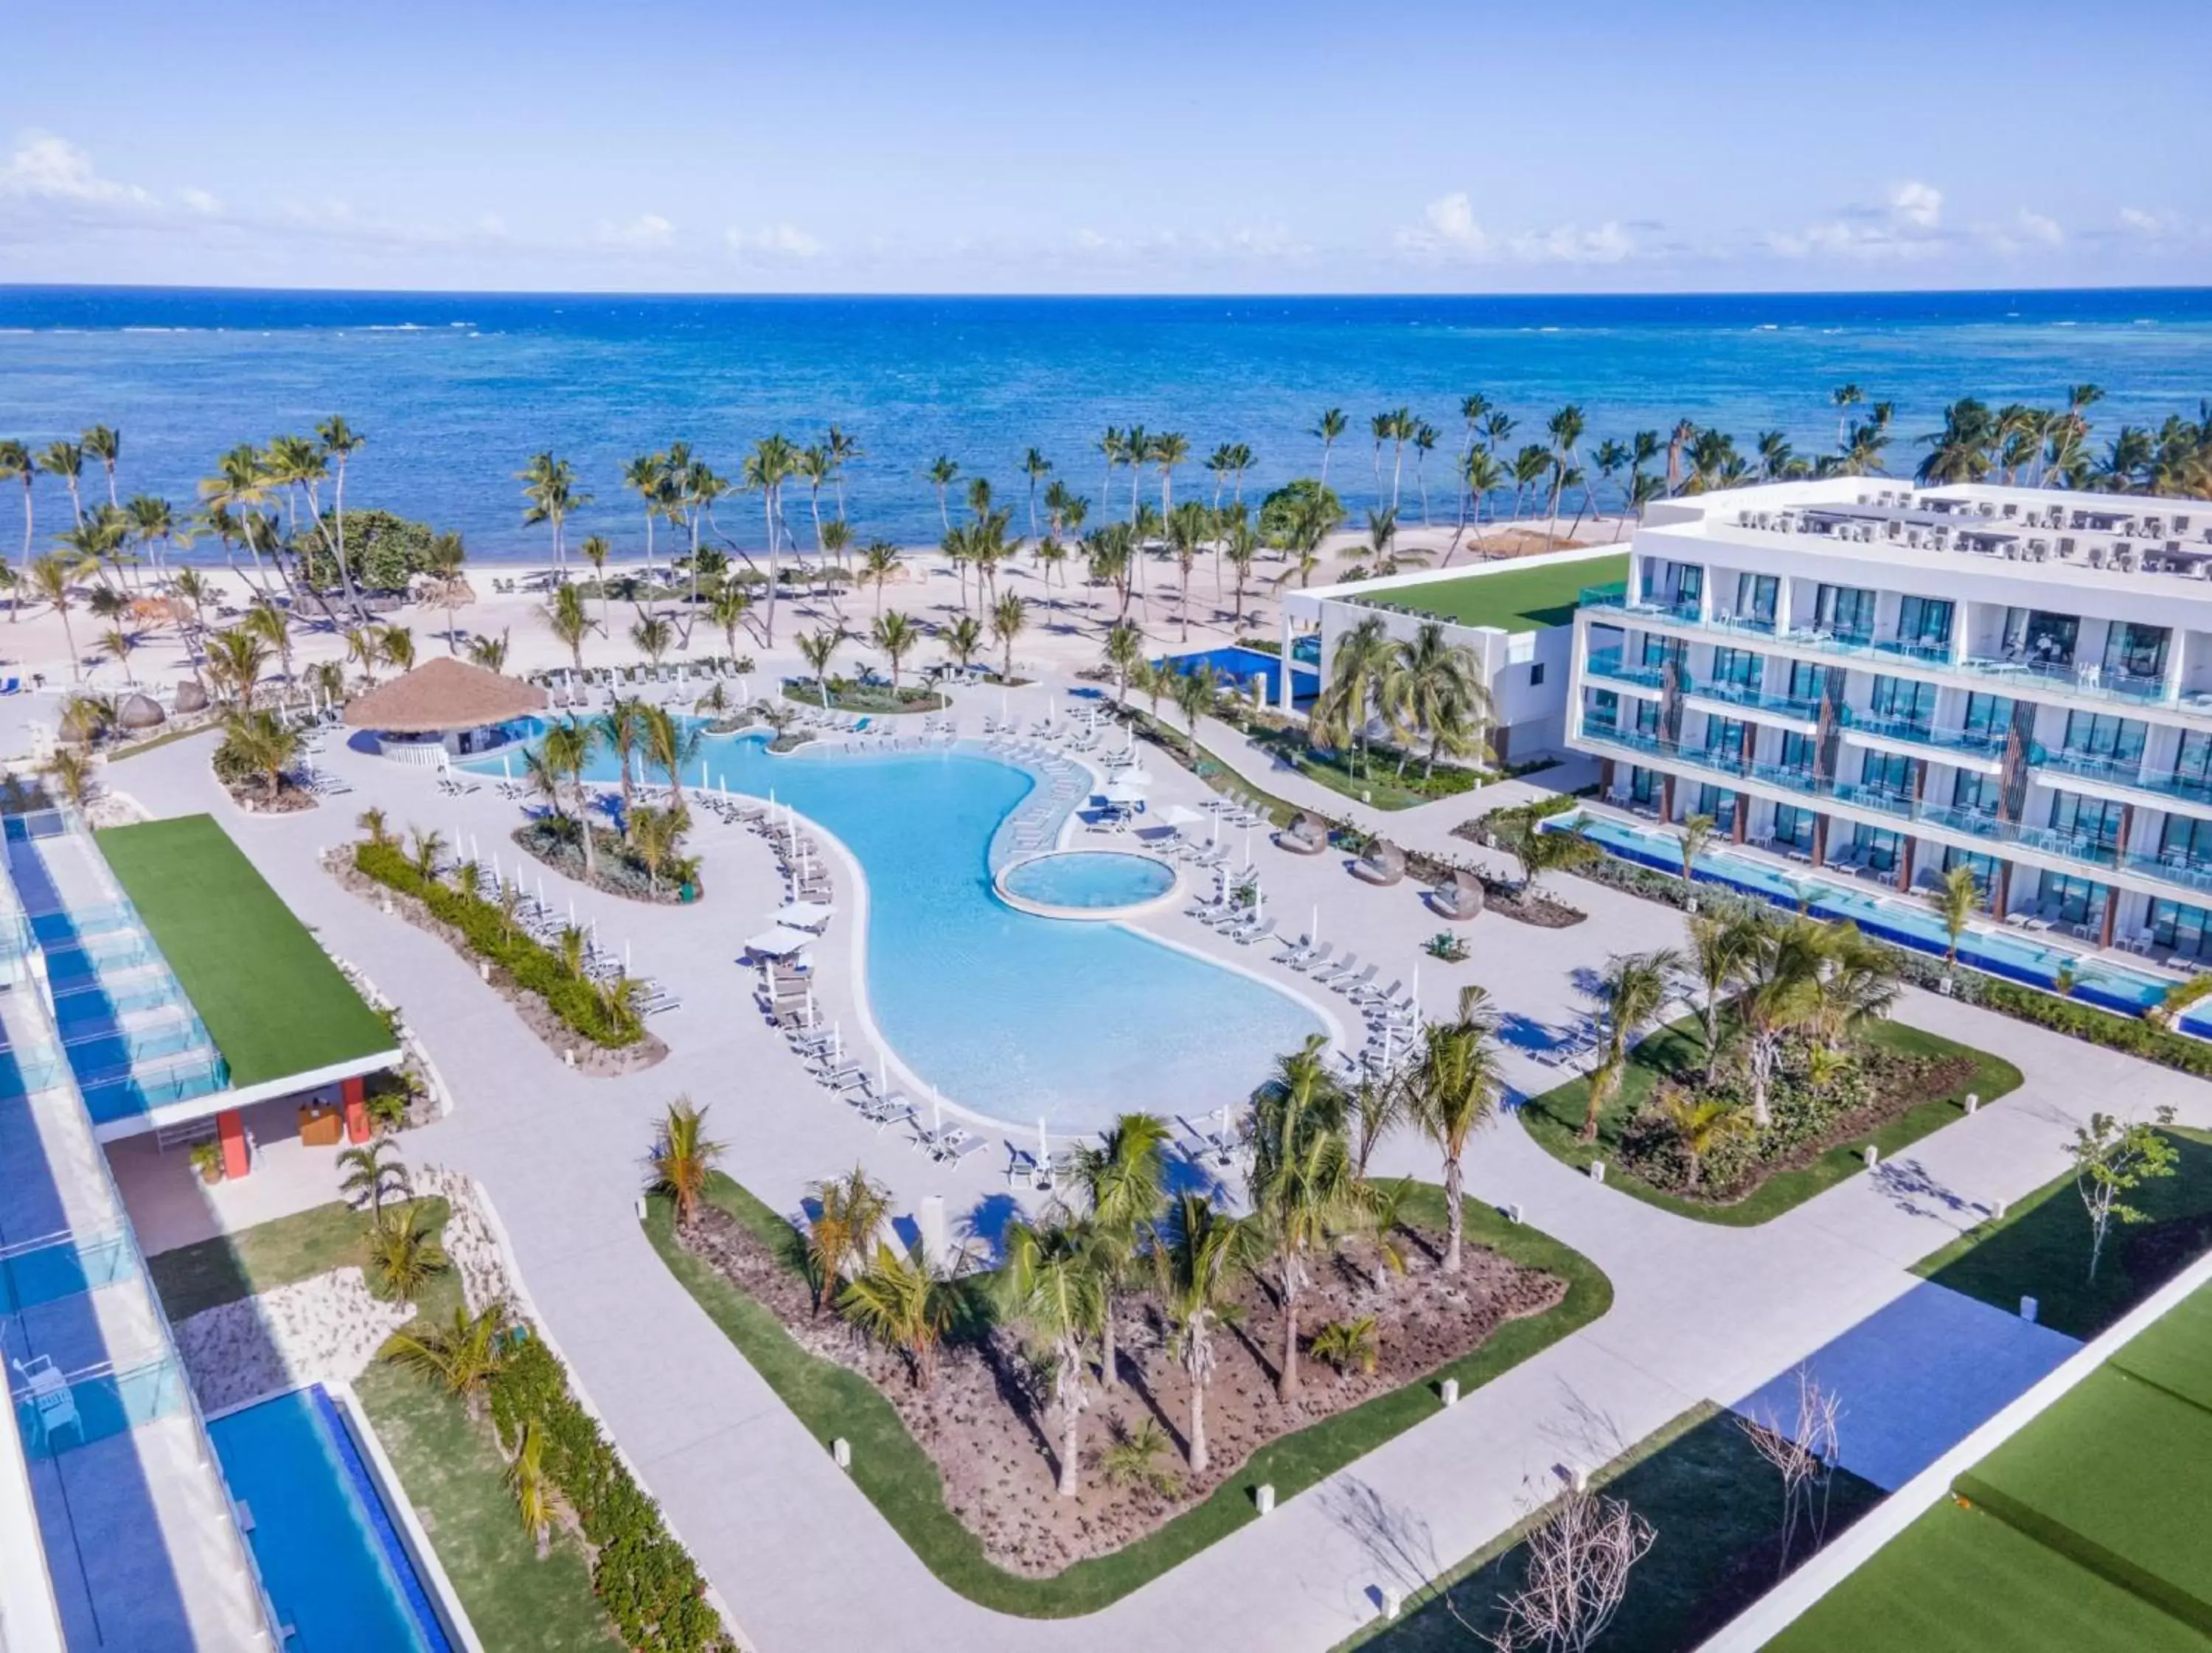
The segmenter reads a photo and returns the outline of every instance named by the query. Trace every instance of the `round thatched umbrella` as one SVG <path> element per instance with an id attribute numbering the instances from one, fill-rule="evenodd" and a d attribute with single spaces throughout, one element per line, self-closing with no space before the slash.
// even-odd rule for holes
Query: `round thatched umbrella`
<path id="1" fill-rule="evenodd" d="M 386 749 L 442 743 L 442 737 L 463 732 L 462 751 L 471 749 L 465 732 L 492 729 L 512 720 L 544 712 L 548 703 L 547 691 L 523 679 L 508 677 L 452 657 L 439 657 L 346 703 L 343 717 L 349 726 L 376 732 Z"/>

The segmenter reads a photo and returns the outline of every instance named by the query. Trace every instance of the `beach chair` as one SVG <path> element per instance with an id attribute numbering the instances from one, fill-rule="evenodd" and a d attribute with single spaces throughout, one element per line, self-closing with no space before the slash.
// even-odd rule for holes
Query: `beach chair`
<path id="1" fill-rule="evenodd" d="M 57 1431 L 65 1428 L 75 1429 L 82 1441 L 83 1428 L 72 1391 L 64 1376 L 46 1355 L 33 1357 L 27 1364 L 21 1360 L 10 1361 L 15 1370 L 22 1377 L 31 1395 L 42 1435 L 50 1440 Z"/>

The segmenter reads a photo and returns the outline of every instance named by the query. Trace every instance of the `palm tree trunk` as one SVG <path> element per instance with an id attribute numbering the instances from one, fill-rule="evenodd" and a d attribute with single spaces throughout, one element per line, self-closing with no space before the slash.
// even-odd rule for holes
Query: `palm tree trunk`
<path id="1" fill-rule="evenodd" d="M 1448 1228 L 1447 1250 L 1442 1269 L 1445 1273 L 1456 1275 L 1462 1272 L 1463 1257 L 1463 1169 L 1460 1156 L 1453 1152 L 1445 1158 L 1443 1169 Z"/>
<path id="2" fill-rule="evenodd" d="M 1298 1318 L 1296 1290 L 1285 1272 L 1284 1310 L 1285 1325 L 1278 1387 L 1278 1401 L 1287 1402 L 1297 1395 L 1299 1383 L 1298 1361 Z"/>
<path id="3" fill-rule="evenodd" d="M 1061 1498 L 1073 1498 L 1079 1493 L 1080 1406 L 1077 1386 L 1079 1381 L 1079 1352 L 1071 1346 L 1063 1349 L 1058 1381 L 1062 1419 L 1062 1437 L 1057 1492 Z"/>
<path id="4" fill-rule="evenodd" d="M 1116 1294 L 1110 1290 L 1104 1293 L 1104 1305 L 1101 1327 L 1101 1385 L 1103 1389 L 1110 1391 L 1117 1388 L 1117 1348 L 1115 1323 L 1115 1310 L 1116 1307 Z"/>
<path id="5" fill-rule="evenodd" d="M 777 544 L 772 489 L 763 489 L 765 523 L 769 538 L 769 587 L 763 637 L 765 646 L 773 647 L 775 610 L 778 586 L 777 571 Z"/>
<path id="6" fill-rule="evenodd" d="M 1204 1475 L 1210 1466 L 1210 1456 L 1206 1437 L 1204 1415 L 1205 1381 L 1202 1376 L 1192 1371 L 1188 1433 L 1189 1462 L 1194 1474 Z"/>

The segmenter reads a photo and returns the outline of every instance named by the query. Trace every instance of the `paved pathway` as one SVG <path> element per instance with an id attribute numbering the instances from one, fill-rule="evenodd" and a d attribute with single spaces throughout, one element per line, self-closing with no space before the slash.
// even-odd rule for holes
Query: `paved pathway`
<path id="1" fill-rule="evenodd" d="M 331 762 L 358 790 L 307 816 L 242 817 L 217 794 L 196 740 L 133 758 L 110 776 L 158 814 L 212 809 L 297 912 L 402 1005 L 457 1097 L 453 1115 L 411 1142 L 414 1153 L 477 1176 L 511 1232 L 532 1295 L 581 1383 L 747 1632 L 763 1649 L 1073 1650 L 1327 1649 L 1372 1614 L 1381 1586 L 1409 1587 L 1488 1540 L 1556 1485 L 1560 1466 L 1601 1462 L 1700 1399 L 1734 1402 L 1865 1327 L 1845 1370 L 1883 1384 L 1916 1369 L 1911 1402 L 1964 1423 L 1991 1411 L 2033 1375 L 2005 1317 L 1951 1316 L 1936 1333 L 1898 1304 L 1922 1286 L 1905 1267 L 1976 1220 L 1984 1201 L 2017 1198 L 2060 1170 L 2069 1125 L 2094 1104 L 2176 1103 L 2185 1120 L 2212 1126 L 2212 1088 L 1942 1000 L 1909 993 L 1902 1018 L 2009 1056 L 2031 1075 L 2022 1092 L 1921 1143 L 1886 1176 L 1857 1177 L 1759 1230 L 1735 1231 L 1680 1219 L 1571 1173 L 1508 1121 L 1486 1134 L 1474 1153 L 1470 1188 L 1584 1252 L 1608 1273 L 1618 1294 L 1611 1314 L 1098 1615 L 1040 1624 L 979 1609 L 938 1584 L 665 1272 L 632 1213 L 653 1118 L 678 1091 L 712 1104 L 733 1176 L 788 1209 L 808 1181 L 859 1161 L 894 1186 L 902 1206 L 939 1192 L 956 1213 L 1004 1192 L 994 1165 L 939 1170 L 823 1098 L 754 1012 L 731 954 L 779 890 L 760 841 L 710 823 L 700 834 L 710 898 L 696 909 L 647 911 L 581 890 L 575 904 L 687 1001 L 663 1026 L 673 1053 L 661 1067 L 622 1081 L 568 1073 L 446 947 L 343 891 L 315 865 L 318 847 L 352 836 L 352 809 L 381 801 L 394 821 L 501 840 L 516 816 L 489 791 L 450 800 L 425 775 L 343 752 Z M 1532 1091 L 1558 1078 L 1532 1056 L 1583 1013 L 1577 988 L 1608 952 L 1674 943 L 1677 917 L 1615 890 L 1575 883 L 1589 925 L 1547 933 L 1491 915 L 1469 928 L 1475 957 L 1456 969 L 1426 961 L 1420 993 L 1431 1014 L 1445 1010 L 1462 981 L 1482 981 L 1508 1012 L 1508 1081 Z M 1384 980 L 1420 967 L 1419 940 L 1437 928 L 1412 884 L 1376 892 L 1349 879 L 1339 855 L 1299 859 L 1264 846 L 1255 852 L 1272 901 L 1293 929 L 1319 904 L 1324 934 L 1377 962 Z M 819 954 L 836 1015 L 857 1012 L 843 921 Z M 1160 932 L 1265 973 L 1274 967 L 1170 914 Z M 1435 1175 L 1432 1154 L 1407 1139 L 1384 1147 L 1381 1169 Z M 1881 1422 L 1870 1454 L 1899 1464 L 1920 1447 Z M 1158 803 L 1197 797 L 1196 782 L 1162 764 Z M 1466 811 L 1417 811 L 1419 831 L 1443 833 Z M 1917 1358 L 1929 1335 L 1944 1338 L 1948 1363 Z M 1869 1419 L 1895 1419 L 1899 1408 L 1865 1396 Z"/>

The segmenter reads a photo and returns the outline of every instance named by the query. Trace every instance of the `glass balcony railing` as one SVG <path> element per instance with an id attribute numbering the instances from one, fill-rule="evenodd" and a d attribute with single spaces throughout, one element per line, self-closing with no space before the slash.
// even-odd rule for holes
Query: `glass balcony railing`
<path id="1" fill-rule="evenodd" d="M 2148 852 L 2130 852 L 2120 859 L 2120 865 L 2127 871 L 2197 891 L 2212 891 L 2212 865 L 2176 854 L 2157 854 Z"/>
<path id="2" fill-rule="evenodd" d="M 1626 664 L 1620 650 L 1590 651 L 1585 660 L 1585 675 L 1654 689 L 1663 687 L 1663 669 L 1655 665 Z"/>
<path id="3" fill-rule="evenodd" d="M 2165 687 L 2162 678 L 2107 674 L 2094 665 L 2008 659 L 1983 656 L 1966 656 L 1956 664 L 1958 670 L 1997 681 L 2062 690 L 2069 693 L 2136 705 L 2164 699 Z"/>
<path id="4" fill-rule="evenodd" d="M 1769 711 L 1808 722 L 1818 720 L 1819 701 L 1785 695 L 1768 693 L 1757 686 L 1728 681 L 1686 682 L 1686 693 L 1737 707 Z"/>
<path id="5" fill-rule="evenodd" d="M 2212 803 L 2212 776 L 2170 771 L 2142 772 L 2141 757 L 2126 758 L 2062 750 L 2054 751 L 2038 749 L 2033 757 L 2038 767 L 2047 773 L 2070 775 L 2150 793 L 2200 803 Z"/>
<path id="6" fill-rule="evenodd" d="M 1843 724 L 1845 733 L 1859 733 L 1902 743 L 1985 757 L 2001 757 L 2009 738 L 2009 731 L 1978 730 L 1938 730 L 1911 720 L 1881 716 L 1869 713 L 1847 711 Z"/>

